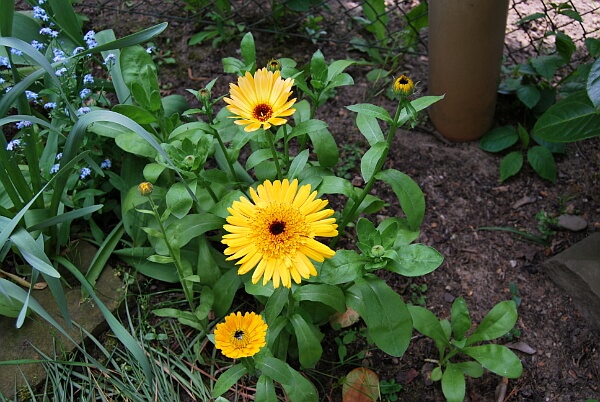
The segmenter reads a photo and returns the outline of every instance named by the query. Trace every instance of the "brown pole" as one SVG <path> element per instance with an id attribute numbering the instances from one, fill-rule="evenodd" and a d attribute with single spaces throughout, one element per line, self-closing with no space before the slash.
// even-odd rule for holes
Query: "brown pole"
<path id="1" fill-rule="evenodd" d="M 451 141 L 470 141 L 479 139 L 493 124 L 496 96 L 499 80 L 509 0 L 429 0 L 429 75 L 428 90 L 431 95 L 446 94 L 445 98 L 429 108 L 430 116 L 436 128 L 442 136 Z"/>

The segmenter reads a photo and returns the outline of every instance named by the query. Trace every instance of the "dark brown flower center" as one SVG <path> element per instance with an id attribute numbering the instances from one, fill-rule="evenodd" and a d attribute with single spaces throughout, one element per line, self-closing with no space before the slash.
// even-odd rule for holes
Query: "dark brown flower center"
<path id="1" fill-rule="evenodd" d="M 274 235 L 278 235 L 284 232 L 285 230 L 285 224 L 284 222 L 276 221 L 272 223 L 271 224 L 269 228 L 270 233 Z"/>
<path id="2" fill-rule="evenodd" d="M 401 85 L 407 85 L 409 82 L 407 78 L 403 76 L 399 78 L 398 83 Z"/>
<path id="3" fill-rule="evenodd" d="M 262 122 L 264 122 L 268 120 L 272 117 L 273 111 L 271 105 L 263 103 L 262 103 L 255 106 L 253 112 L 253 117 L 258 120 Z"/>
<path id="4" fill-rule="evenodd" d="M 234 338 L 237 340 L 243 340 L 243 338 L 245 334 L 243 330 L 236 330 L 234 334 Z"/>

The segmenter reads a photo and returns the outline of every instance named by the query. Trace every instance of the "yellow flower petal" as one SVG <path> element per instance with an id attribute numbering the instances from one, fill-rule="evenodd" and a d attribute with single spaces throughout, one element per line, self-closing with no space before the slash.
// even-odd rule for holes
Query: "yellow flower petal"
<path id="1" fill-rule="evenodd" d="M 310 184 L 299 187 L 297 180 L 290 181 L 286 179 L 282 181 L 266 181 L 255 189 L 250 187 L 250 201 L 245 196 L 234 202 L 228 210 L 231 215 L 227 219 L 228 223 L 223 226 L 228 233 L 223 236 L 222 241 L 227 247 L 224 252 L 228 260 L 237 260 L 238 272 L 241 276 L 253 269 L 252 282 L 257 283 L 262 277 L 264 285 L 272 280 L 275 289 L 281 284 L 286 287 L 291 287 L 291 282 L 300 283 L 302 277 L 306 279 L 317 274 L 311 259 L 320 262 L 327 258 L 331 258 L 335 252 L 315 239 L 316 236 L 325 237 L 337 236 L 337 225 L 331 209 L 322 210 L 328 203 L 322 200 L 315 200 L 317 191 L 311 192 Z"/>
<path id="2" fill-rule="evenodd" d="M 259 352 L 262 347 L 266 345 L 266 332 L 268 328 L 267 324 L 263 321 L 262 317 L 253 312 L 246 313 L 242 316 L 240 312 L 232 313 L 226 317 L 224 322 L 217 324 L 214 331 L 215 347 L 220 350 L 226 357 L 233 358 L 249 357 L 254 355 Z"/>

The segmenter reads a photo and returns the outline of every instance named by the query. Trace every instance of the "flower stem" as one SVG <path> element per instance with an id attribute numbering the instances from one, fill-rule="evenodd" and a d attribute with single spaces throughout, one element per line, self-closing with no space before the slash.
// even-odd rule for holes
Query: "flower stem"
<path id="1" fill-rule="evenodd" d="M 399 102 L 397 107 L 395 116 L 393 120 L 390 124 L 386 142 L 387 142 L 387 146 L 377 164 L 371 177 L 364 187 L 358 198 L 348 213 L 343 218 L 338 228 L 338 235 L 332 241 L 330 245 L 332 248 L 336 245 L 350 221 L 372 188 L 376 181 L 376 176 L 381 170 L 385 162 L 394 137 L 394 135 L 398 127 L 398 123 L 401 112 L 403 108 L 402 102 Z"/>
<path id="2" fill-rule="evenodd" d="M 283 177 L 279 160 L 276 149 L 275 148 L 273 137 L 273 133 L 269 130 L 265 130 L 266 138 L 273 157 L 274 162 L 277 173 L 277 179 L 282 181 Z"/>
<path id="3" fill-rule="evenodd" d="M 188 286 L 184 282 L 185 274 L 178 255 L 175 252 L 168 240 L 166 231 L 162 221 L 157 207 L 152 198 L 149 195 L 148 199 L 157 221 L 159 225 L 160 231 L 163 236 L 170 255 L 173 260 L 175 266 L 177 270 L 179 278 L 187 301 L 192 311 L 196 310 L 195 309 L 195 305 L 193 299 L 193 294 Z"/>

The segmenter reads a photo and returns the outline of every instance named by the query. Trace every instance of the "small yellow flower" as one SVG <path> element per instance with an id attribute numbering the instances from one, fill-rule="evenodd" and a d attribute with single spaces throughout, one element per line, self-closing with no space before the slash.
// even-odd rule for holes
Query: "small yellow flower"
<path id="1" fill-rule="evenodd" d="M 282 181 L 266 181 L 255 190 L 250 187 L 251 202 L 245 197 L 233 202 L 232 207 L 228 208 L 230 215 L 224 228 L 228 233 L 223 236 L 222 242 L 228 246 L 224 253 L 229 256 L 227 260 L 240 259 L 235 263 L 240 265 L 238 272 L 241 276 L 254 268 L 251 282 L 256 283 L 262 276 L 264 285 L 272 279 L 274 288 L 279 287 L 280 282 L 286 287 L 291 287 L 291 280 L 299 284 L 302 278 L 307 279 L 318 274 L 311 260 L 323 262 L 325 258 L 330 258 L 336 253 L 325 245 L 317 241 L 314 237 L 335 237 L 338 233 L 335 218 L 330 218 L 335 212 L 331 209 L 322 209 L 328 204 L 326 200 L 316 199 L 317 191 L 311 192 L 310 184 L 298 188 L 298 180 L 289 181 L 286 179 Z"/>
<path id="2" fill-rule="evenodd" d="M 138 191 L 140 195 L 145 196 L 149 196 L 152 194 L 153 190 L 153 185 L 149 182 L 143 182 L 138 185 Z"/>
<path id="3" fill-rule="evenodd" d="M 296 98 L 288 100 L 292 93 L 292 88 L 294 80 L 290 78 L 283 80 L 279 71 L 270 71 L 266 68 L 258 69 L 253 77 L 248 71 L 243 77 L 238 77 L 238 85 L 230 83 L 230 98 L 224 98 L 228 110 L 235 116 L 229 116 L 236 119 L 235 124 L 243 125 L 246 132 L 251 132 L 263 127 L 266 131 L 273 125 L 283 125 L 288 121 L 284 118 L 292 115 L 296 110 L 290 107 L 295 103 Z"/>
<path id="4" fill-rule="evenodd" d="M 404 97 L 410 96 L 414 91 L 414 83 L 410 78 L 405 75 L 402 75 L 396 79 L 393 85 L 393 92 Z"/>
<path id="5" fill-rule="evenodd" d="M 248 312 L 243 315 L 239 312 L 232 313 L 226 317 L 224 322 L 216 325 L 214 332 L 215 347 L 222 351 L 223 355 L 233 359 L 252 356 L 259 352 L 262 347 L 266 345 L 266 333 L 268 326 L 263 320 L 261 316 L 253 312 Z"/>

